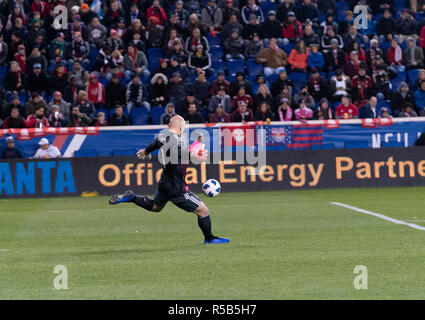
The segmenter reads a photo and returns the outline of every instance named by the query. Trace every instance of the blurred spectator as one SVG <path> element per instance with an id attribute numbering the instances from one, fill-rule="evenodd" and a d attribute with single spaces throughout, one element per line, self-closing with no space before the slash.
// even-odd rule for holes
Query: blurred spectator
<path id="1" fill-rule="evenodd" d="M 106 40 L 107 34 L 107 30 L 105 26 L 101 24 L 99 18 L 97 17 L 93 17 L 90 24 L 89 24 L 87 28 L 88 40 L 93 46 L 100 49 Z"/>
<path id="2" fill-rule="evenodd" d="M 2 150 L 0 158 L 3 159 L 20 159 L 24 158 L 21 151 L 15 147 L 15 144 L 14 139 L 11 135 L 6 138 L 6 142 L 7 146 L 6 148 Z"/>
<path id="3" fill-rule="evenodd" d="M 53 105 L 52 108 L 52 112 L 49 114 L 48 119 L 50 127 L 66 127 L 68 123 L 67 119 L 65 119 L 63 114 L 61 113 L 60 112 L 60 107 L 56 105 Z"/>
<path id="4" fill-rule="evenodd" d="M 341 70 L 336 70 L 335 75 L 331 78 L 330 83 L 329 92 L 329 96 L 331 100 L 331 102 L 335 102 L 340 101 L 342 96 L 344 96 L 348 95 L 351 91 L 351 83 L 349 77 L 345 76 Z"/>
<path id="5" fill-rule="evenodd" d="M 252 95 L 252 88 L 249 80 L 247 79 L 246 78 L 244 73 L 242 72 L 237 72 L 236 75 L 236 79 L 231 83 L 230 87 L 229 96 L 233 96 L 237 95 L 238 92 L 241 87 L 245 88 L 245 92 L 249 95 Z"/>
<path id="6" fill-rule="evenodd" d="M 190 103 L 188 106 L 187 112 L 183 117 L 184 119 L 190 123 L 203 123 L 204 121 L 202 114 L 198 111 L 195 103 Z"/>
<path id="7" fill-rule="evenodd" d="M 76 80 L 76 85 L 80 87 L 84 87 L 87 86 L 89 78 L 89 74 L 87 70 L 83 68 L 81 62 L 77 60 L 76 62 L 75 60 L 72 68 L 69 73 L 70 80 L 72 76 L 74 76 Z"/>
<path id="8" fill-rule="evenodd" d="M 60 158 L 62 156 L 60 152 L 57 147 L 54 146 L 49 144 L 49 142 L 46 138 L 42 138 L 39 143 L 40 147 L 37 151 L 33 157 L 33 158 L 38 159 L 56 158 Z"/>
<path id="9" fill-rule="evenodd" d="M 306 72 L 309 53 L 305 44 L 304 40 L 300 39 L 296 44 L 295 48 L 292 50 L 288 58 L 288 63 L 289 63 L 291 67 L 291 71 L 296 72 Z"/>
<path id="10" fill-rule="evenodd" d="M 33 65 L 32 69 L 29 73 L 26 78 L 26 83 L 27 89 L 30 93 L 37 92 L 44 95 L 46 94 L 48 87 L 48 78 L 42 69 L 42 65 L 39 63 L 37 63 Z"/>
<path id="11" fill-rule="evenodd" d="M 258 108 L 256 110 L 254 120 L 257 121 L 272 121 L 274 118 L 274 116 L 270 108 L 270 105 L 266 102 L 262 102 Z"/>
<path id="12" fill-rule="evenodd" d="M 106 116 L 104 112 L 100 112 L 97 114 L 96 123 L 95 121 L 94 126 L 107 126 L 109 125 L 107 121 L 106 120 Z"/>
<path id="13" fill-rule="evenodd" d="M 201 14 L 201 20 L 202 24 L 204 24 L 209 31 L 218 30 L 222 29 L 221 28 L 222 23 L 223 19 L 223 14 L 221 8 L 217 7 L 216 0 L 208 0 L 206 6 L 202 9 Z"/>
<path id="14" fill-rule="evenodd" d="M 165 111 L 166 112 L 162 115 L 160 120 L 161 124 L 167 124 L 169 123 L 171 118 L 175 115 L 176 115 L 175 108 L 174 104 L 172 103 L 168 103 L 166 106 Z"/>
<path id="15" fill-rule="evenodd" d="M 90 126 L 92 123 L 92 119 L 86 114 L 81 112 L 80 109 L 79 105 L 74 105 L 72 108 L 69 122 L 69 126 L 74 127 L 83 127 Z"/>
<path id="16" fill-rule="evenodd" d="M 112 73 L 112 80 L 106 86 L 105 90 L 105 94 L 106 108 L 109 109 L 113 108 L 116 104 L 123 105 L 126 103 L 126 93 L 127 89 L 125 85 L 124 84 L 120 82 L 118 75 L 114 73 L 113 75 Z"/>
<path id="17" fill-rule="evenodd" d="M 209 114 L 209 122 L 212 123 L 226 123 L 231 121 L 231 118 L 229 114 L 225 112 L 224 112 L 223 108 L 221 104 L 218 104 L 216 108 L 215 107 L 215 111 Z"/>
<path id="18" fill-rule="evenodd" d="M 207 73 L 207 74 L 211 74 L 211 57 L 209 53 L 204 52 L 204 49 L 202 45 L 198 45 L 197 47 L 197 51 L 196 52 L 189 55 L 188 64 L 189 68 L 193 69 L 192 70 L 192 74 L 196 74 L 201 71 L 203 71 Z"/>
<path id="19" fill-rule="evenodd" d="M 158 20 L 158 24 L 164 26 L 168 20 L 165 10 L 161 7 L 160 2 L 157 0 L 153 0 L 152 5 L 152 6 L 147 9 L 146 16 L 147 21 L 148 20 L 154 17 Z"/>
<path id="20" fill-rule="evenodd" d="M 308 107 L 307 106 L 306 101 L 305 99 L 301 99 L 299 103 L 299 107 L 296 109 L 295 110 L 295 119 L 304 121 L 305 120 L 309 120 L 313 119 L 313 110 Z"/>
<path id="21" fill-rule="evenodd" d="M 151 106 L 164 106 L 166 105 L 168 100 L 167 91 L 168 80 L 166 76 L 165 75 L 161 73 L 157 73 L 152 77 L 151 82 L 150 99 L 151 97 Z"/>
<path id="22" fill-rule="evenodd" d="M 261 104 L 265 102 L 269 107 L 273 105 L 273 98 L 271 94 L 270 93 L 268 86 L 265 84 L 261 84 L 259 87 L 257 92 L 254 98 L 254 110 L 258 110 Z"/>
<path id="23" fill-rule="evenodd" d="M 4 129 L 15 128 L 25 128 L 27 127 L 26 122 L 24 118 L 20 116 L 19 109 L 18 107 L 12 107 L 10 111 L 10 115 L 6 118 L 4 119 L 2 128 Z"/>
<path id="24" fill-rule="evenodd" d="M 377 108 L 377 105 L 378 101 L 376 97 L 372 96 L 369 100 L 369 101 L 366 105 L 362 107 L 362 111 L 361 118 L 378 118 L 379 116 Z"/>
<path id="25" fill-rule="evenodd" d="M 89 100 L 87 92 L 81 89 L 78 93 L 78 97 L 73 106 L 78 106 L 80 112 L 86 115 L 91 119 L 94 119 L 95 107 L 95 105 Z"/>
<path id="26" fill-rule="evenodd" d="M 59 112 L 63 114 L 65 119 L 68 119 L 70 114 L 70 109 L 71 103 L 65 101 L 62 97 L 62 93 L 60 91 L 56 91 L 53 93 L 52 100 L 48 103 L 47 110 L 49 114 L 52 110 L 53 105 L 55 105 L 59 106 Z M 77 93 L 77 98 L 78 96 L 78 91 Z"/>
<path id="27" fill-rule="evenodd" d="M 187 38 L 185 46 L 185 49 L 188 54 L 192 53 L 196 53 L 198 45 L 201 44 L 203 47 L 205 52 L 209 52 L 209 44 L 207 38 L 201 35 L 201 32 L 199 28 L 195 28 L 192 32 L 191 36 Z"/>
<path id="28" fill-rule="evenodd" d="M 53 73 L 48 82 L 48 92 L 51 93 L 55 91 L 65 92 L 64 91 L 64 90 L 68 84 L 68 75 L 66 71 L 65 67 L 62 63 L 58 63 L 60 64 L 57 64 Z"/>
<path id="29" fill-rule="evenodd" d="M 59 63 L 61 63 L 65 65 L 67 64 L 66 57 L 68 50 L 67 44 L 65 40 L 65 36 L 63 32 L 59 32 L 56 34 L 56 38 L 52 41 L 48 47 L 48 50 L 50 62 L 49 64 L 53 66 Z"/>
<path id="30" fill-rule="evenodd" d="M 224 72 L 220 71 L 217 74 L 217 79 L 213 81 L 209 89 L 209 92 L 211 96 L 213 96 L 217 94 L 218 90 L 219 87 L 223 87 L 226 93 L 229 94 L 230 90 L 230 82 L 225 79 L 225 75 Z"/>
<path id="31" fill-rule="evenodd" d="M 264 20 L 264 16 L 261 7 L 255 4 L 255 0 L 247 0 L 247 4 L 242 8 L 241 12 L 242 18 L 244 23 L 247 25 L 251 15 L 254 15 L 257 23 L 261 24 Z"/>
<path id="32" fill-rule="evenodd" d="M 25 115 L 28 116 L 34 113 L 37 108 L 41 107 L 45 108 L 46 111 L 47 109 L 47 104 L 43 97 L 38 94 L 37 92 L 33 92 L 30 99 L 29 99 L 25 105 Z"/>
<path id="33" fill-rule="evenodd" d="M 293 43 L 295 43 L 302 35 L 302 26 L 301 22 L 296 19 L 295 14 L 294 12 L 290 11 L 285 19 L 282 24 L 282 32 L 284 40 L 284 44 Z"/>
<path id="34" fill-rule="evenodd" d="M 232 60 L 244 60 L 244 57 L 241 52 L 243 52 L 244 45 L 244 41 L 243 40 L 239 35 L 239 33 L 237 29 L 233 29 L 231 32 L 231 36 L 225 40 L 223 45 L 225 53 L 225 58 L 227 61 Z"/>
<path id="35" fill-rule="evenodd" d="M 16 61 L 12 61 L 10 65 L 10 71 L 6 74 L 5 79 L 5 85 L 6 93 L 7 97 L 20 94 L 25 95 L 25 88 L 24 77 L 23 73 L 22 73 L 19 65 Z"/>
<path id="36" fill-rule="evenodd" d="M 410 36 L 407 40 L 407 48 L 404 50 L 403 55 L 404 63 L 406 67 L 407 70 L 414 69 L 418 69 L 423 67 L 424 65 L 424 57 L 423 50 L 420 48 L 416 46 L 416 42 L 414 38 Z"/>
<path id="37" fill-rule="evenodd" d="M 94 104 L 95 108 L 101 108 L 105 106 L 105 88 L 103 84 L 99 82 L 97 75 L 95 73 L 91 73 L 89 76 L 89 82 L 86 90 L 88 94 L 88 100 Z"/>
<path id="38" fill-rule="evenodd" d="M 209 95 L 209 89 L 211 85 L 207 79 L 206 78 L 205 73 L 204 71 L 200 71 L 192 87 L 195 94 L 195 97 L 201 106 L 208 106 L 210 98 Z"/>
<path id="39" fill-rule="evenodd" d="M 334 111 L 331 107 L 330 108 L 329 102 L 326 98 L 322 98 L 317 109 L 315 118 L 318 120 L 326 120 L 333 119 L 335 118 Z"/>
<path id="40" fill-rule="evenodd" d="M 397 89 L 391 100 L 392 104 L 392 109 L 393 115 L 397 117 L 402 107 L 403 106 L 408 103 L 415 104 L 415 98 L 414 94 L 410 91 L 408 86 L 406 82 L 402 81 L 399 85 Z M 424 87 L 425 89 L 425 84 Z"/>
<path id="41" fill-rule="evenodd" d="M 130 43 L 127 48 L 127 53 L 124 57 L 125 78 L 128 82 L 135 74 L 139 76 L 144 75 L 145 79 L 149 79 L 150 73 L 147 68 L 148 64 L 145 54 L 137 49 L 134 44 Z"/>
<path id="42" fill-rule="evenodd" d="M 180 74 L 180 73 L 177 72 L 172 75 L 172 77 L 169 82 L 167 91 L 168 97 L 170 102 L 173 102 L 177 110 L 180 110 L 185 99 L 186 95 L 188 91 L 188 88 L 186 84 L 183 80 Z"/>
<path id="43" fill-rule="evenodd" d="M 288 62 L 288 58 L 286 53 L 281 49 L 277 46 L 276 39 L 271 39 L 268 48 L 267 48 L 260 52 L 256 59 L 258 63 L 264 64 L 264 75 L 269 76 L 273 74 L 278 74 L 286 66 Z"/>
<path id="44" fill-rule="evenodd" d="M 109 123 L 110 126 L 125 126 L 130 125 L 129 119 L 125 116 L 123 114 L 123 109 L 120 105 L 116 105 L 115 107 L 115 111 L 111 118 L 110 118 L 108 123 Z"/>
<path id="45" fill-rule="evenodd" d="M 354 119 L 358 118 L 358 111 L 357 107 L 353 104 L 350 103 L 350 100 L 348 96 L 343 96 L 341 99 L 341 104 L 336 107 L 336 111 L 335 114 L 336 119 Z"/>
<path id="46" fill-rule="evenodd" d="M 276 114 L 276 121 L 291 121 L 295 119 L 295 115 L 291 107 L 290 108 L 290 103 L 288 99 L 284 98 L 280 101 Z"/>
<path id="47" fill-rule="evenodd" d="M 85 67 L 89 65 L 90 61 L 89 62 L 90 47 L 88 42 L 84 40 L 83 41 L 82 35 L 80 31 L 76 31 L 74 34 L 74 37 L 70 44 L 68 48 L 69 51 L 68 56 L 68 63 L 71 64 L 75 63 L 76 61 L 80 62 L 81 65 L 85 66 Z"/>
<path id="48" fill-rule="evenodd" d="M 413 105 L 409 103 L 407 103 L 399 114 L 398 116 L 401 117 L 416 117 L 418 116 L 415 110 Z M 423 110 L 423 109 L 424 108 L 420 109 Z"/>
<path id="49" fill-rule="evenodd" d="M 242 100 L 240 100 L 235 110 L 232 114 L 232 121 L 235 122 L 247 122 L 252 121 L 254 120 L 254 116 L 252 111 L 249 107 L 248 109 L 246 102 Z"/>
<path id="50" fill-rule="evenodd" d="M 264 50 L 264 48 L 263 41 L 260 39 L 258 34 L 254 33 L 253 36 L 252 40 L 246 43 L 245 45 L 245 49 L 244 53 L 246 58 L 249 59 L 255 60 L 257 56 L 260 52 Z"/>
<path id="51" fill-rule="evenodd" d="M 270 39 L 274 38 L 277 39 L 279 45 L 283 45 L 283 38 L 282 29 L 280 21 L 276 19 L 276 11 L 272 10 L 268 12 L 268 16 L 267 20 L 263 22 L 262 26 L 262 34 L 264 41 L 265 45 L 267 46 L 270 40 Z"/>
<path id="52" fill-rule="evenodd" d="M 324 70 L 325 63 L 323 54 L 319 51 L 319 45 L 317 44 L 312 44 L 311 47 L 310 51 L 308 55 L 307 66 L 309 70 L 313 70 L 313 69 L 322 71 L 323 70 Z"/>
<path id="53" fill-rule="evenodd" d="M 223 20 L 222 24 L 225 25 L 228 23 L 232 15 L 235 15 L 239 21 L 241 18 L 240 10 L 234 5 L 234 1 L 232 0 L 226 0 L 225 3 L 225 5 L 222 11 L 223 11 Z"/>
<path id="54" fill-rule="evenodd" d="M 312 110 L 314 109 L 315 105 L 315 101 L 312 95 L 311 96 L 309 92 L 308 85 L 306 84 L 304 85 L 302 85 L 300 91 L 296 94 L 294 95 L 293 99 L 293 103 L 295 106 L 300 105 L 302 100 L 304 100 L 304 101 L 308 108 L 309 108 Z"/>
<path id="55" fill-rule="evenodd" d="M 6 61 L 8 56 L 8 46 L 6 42 L 4 40 L 4 36 L 1 32 L 0 35 L 0 66 L 4 66 L 6 65 Z"/>
<path id="56" fill-rule="evenodd" d="M 144 87 L 140 80 L 139 76 L 135 75 L 134 75 L 132 80 L 127 87 L 126 95 L 126 99 L 127 107 L 128 114 L 130 114 L 132 108 L 135 107 L 139 107 L 144 106 L 149 110 L 150 110 L 150 106 L 145 100 L 144 102 L 145 96 L 145 92 Z"/>
<path id="57" fill-rule="evenodd" d="M 211 113 L 215 112 L 216 108 L 220 105 L 223 108 L 224 112 L 230 114 L 233 110 L 232 101 L 229 95 L 226 94 L 224 86 L 219 86 L 217 89 L 217 94 L 213 96 L 210 100 L 208 108 L 208 111 Z"/>
<path id="58" fill-rule="evenodd" d="M 318 101 L 323 97 L 325 96 L 329 89 L 327 82 L 325 81 L 321 75 L 318 70 L 313 70 L 312 73 L 311 77 L 308 81 L 307 86 L 308 84 L 308 90 L 309 92 L 316 101 Z"/>
<path id="59" fill-rule="evenodd" d="M 50 126 L 49 123 L 48 119 L 46 117 L 45 108 L 43 107 L 38 107 L 33 114 L 29 115 L 26 120 L 26 124 L 28 128 L 45 128 Z"/>

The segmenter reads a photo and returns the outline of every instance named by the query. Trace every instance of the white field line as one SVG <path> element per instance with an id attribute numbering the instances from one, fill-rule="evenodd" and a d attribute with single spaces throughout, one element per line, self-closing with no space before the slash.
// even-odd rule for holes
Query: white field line
<path id="1" fill-rule="evenodd" d="M 0 252 L 7 252 L 11 250 L 8 249 L 0 249 Z"/>
<path id="2" fill-rule="evenodd" d="M 331 204 L 349 209 L 355 211 L 366 214 L 371 215 L 376 217 L 396 224 L 405 225 L 412 228 L 420 230 L 425 231 L 425 227 L 410 223 L 400 220 L 396 219 L 377 213 L 352 206 L 337 202 L 330 202 Z"/>

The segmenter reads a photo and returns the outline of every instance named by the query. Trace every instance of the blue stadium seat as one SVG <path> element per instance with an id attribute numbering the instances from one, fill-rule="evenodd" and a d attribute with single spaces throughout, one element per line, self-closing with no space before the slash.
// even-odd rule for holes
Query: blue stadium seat
<path id="1" fill-rule="evenodd" d="M 91 49 L 90 52 L 89 56 L 90 64 L 90 69 L 92 69 L 94 67 L 95 61 L 98 55 L 100 50 L 98 49 Z"/>
<path id="2" fill-rule="evenodd" d="M 407 72 L 408 77 L 409 85 L 411 89 L 413 88 L 414 84 L 418 77 L 419 71 L 419 69 L 412 69 Z"/>
<path id="3" fill-rule="evenodd" d="M 361 141 L 359 142 L 355 141 L 357 142 L 345 142 L 344 144 L 344 148 L 347 149 L 355 149 L 368 148 L 368 143 L 366 142 Z"/>
<path id="4" fill-rule="evenodd" d="M 218 36 L 214 37 L 209 34 L 208 33 L 207 38 L 210 48 L 210 52 L 212 47 L 220 47 L 222 45 L 220 36 Z"/>
<path id="5" fill-rule="evenodd" d="M 291 51 L 295 48 L 295 44 L 290 43 L 286 45 L 284 45 L 283 49 L 285 52 L 286 53 L 289 55 Z"/>
<path id="6" fill-rule="evenodd" d="M 324 150 L 335 149 L 335 144 L 331 143 L 327 143 L 323 144 L 313 144 L 312 146 L 312 150 Z"/>
<path id="7" fill-rule="evenodd" d="M 403 72 L 398 72 L 397 76 L 396 77 L 391 79 L 392 89 L 393 91 L 397 91 L 397 89 L 400 83 L 404 81 L 405 83 L 406 79 L 406 73 L 405 71 Z"/>
<path id="8" fill-rule="evenodd" d="M 276 11 L 276 4 L 274 2 L 268 1 L 262 1 L 264 2 L 260 2 L 260 7 L 262 10 L 263 14 L 266 20 L 269 11 Z"/>
<path id="9" fill-rule="evenodd" d="M 130 115 L 131 123 L 134 125 L 144 125 L 148 124 L 149 111 L 145 107 L 141 106 L 143 107 L 133 107 L 131 110 Z"/>
<path id="10" fill-rule="evenodd" d="M 159 67 L 160 66 L 159 59 L 155 61 L 152 61 L 154 60 L 149 61 L 148 66 L 149 71 L 153 74 Z"/>
<path id="11" fill-rule="evenodd" d="M 152 124 L 160 124 L 161 117 L 164 113 L 165 111 L 165 107 L 161 106 L 157 106 L 159 107 L 153 107 L 151 108 L 151 112 Z"/>
<path id="12" fill-rule="evenodd" d="M 279 75 L 278 76 L 275 72 L 274 74 L 272 74 L 266 77 L 267 81 L 271 84 L 272 84 L 278 79 Z"/>
<path id="13" fill-rule="evenodd" d="M 75 151 L 74 152 L 74 157 L 98 157 L 99 155 L 99 154 L 98 150 L 77 150 Z"/>
<path id="14" fill-rule="evenodd" d="M 301 86 L 307 82 L 307 74 L 303 72 L 291 72 L 289 75 L 289 79 L 293 82 L 294 86 L 294 90 L 297 92 L 300 90 Z"/>
<path id="15" fill-rule="evenodd" d="M 112 152 L 112 156 L 134 156 L 136 154 L 137 150 L 129 149 L 120 149 L 116 150 L 113 150 Z"/>
<path id="16" fill-rule="evenodd" d="M 339 19 L 342 20 L 345 16 L 345 11 L 349 10 L 349 2 L 347 1 L 338 1 L 334 4 L 336 4 L 337 17 L 341 18 Z"/>
<path id="17" fill-rule="evenodd" d="M 212 63 L 211 67 L 218 73 L 219 72 L 223 72 L 224 74 L 226 66 L 224 62 L 220 60 L 213 60 Z"/>
<path id="18" fill-rule="evenodd" d="M 209 54 L 210 52 L 212 61 L 217 61 L 222 60 L 224 54 L 223 51 L 222 47 L 214 46 L 215 47 L 210 47 Z"/>
<path id="19" fill-rule="evenodd" d="M 253 76 L 257 76 L 263 72 L 263 67 L 260 63 L 259 65 L 255 60 L 248 60 L 247 63 L 247 73 L 250 77 Z"/>
<path id="20" fill-rule="evenodd" d="M 164 55 L 163 49 L 159 47 L 152 47 L 147 50 L 147 57 L 149 61 L 159 61 Z"/>
<path id="21" fill-rule="evenodd" d="M 99 83 L 103 84 L 105 87 L 107 83 L 107 79 L 104 77 L 99 77 L 98 79 Z"/>
<path id="22" fill-rule="evenodd" d="M 227 62 L 228 74 L 229 76 L 233 75 L 233 76 L 238 72 L 244 72 L 245 65 L 245 61 L 243 60 L 232 60 Z"/>

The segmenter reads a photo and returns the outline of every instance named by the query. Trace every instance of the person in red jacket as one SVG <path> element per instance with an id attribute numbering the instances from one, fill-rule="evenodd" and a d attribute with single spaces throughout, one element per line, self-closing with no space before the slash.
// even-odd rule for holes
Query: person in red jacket
<path id="1" fill-rule="evenodd" d="M 158 0 L 154 0 L 152 6 L 147 9 L 146 18 L 147 22 L 151 17 L 155 17 L 158 18 L 159 22 L 160 25 L 165 26 L 168 20 L 167 17 L 165 10 L 161 7 L 159 2 Z"/>
<path id="2" fill-rule="evenodd" d="M 355 105 L 350 103 L 350 98 L 347 96 L 343 96 L 341 100 L 341 104 L 337 106 L 335 114 L 335 118 L 338 119 L 357 119 L 358 117 L 358 109 Z"/>
<path id="3" fill-rule="evenodd" d="M 104 85 L 99 82 L 96 74 L 92 72 L 89 76 L 89 82 L 87 88 L 88 97 L 89 101 L 93 103 L 95 105 L 96 109 L 99 108 L 103 108 L 105 104 L 105 89 Z"/>
<path id="4" fill-rule="evenodd" d="M 34 1 L 31 6 L 31 10 L 34 15 L 35 12 L 39 12 L 44 19 L 47 15 L 48 14 L 46 2 L 41 0 L 34 0 Z"/>
<path id="5" fill-rule="evenodd" d="M 296 18 L 294 12 L 290 11 L 288 14 L 287 21 L 283 22 L 282 29 L 283 36 L 285 45 L 289 43 L 295 43 L 302 35 L 302 25 Z"/>
<path id="6" fill-rule="evenodd" d="M 39 107 L 35 110 L 34 114 L 29 115 L 26 120 L 26 124 L 28 128 L 39 128 L 50 127 L 49 122 L 45 115 L 45 111 L 44 107 Z"/>

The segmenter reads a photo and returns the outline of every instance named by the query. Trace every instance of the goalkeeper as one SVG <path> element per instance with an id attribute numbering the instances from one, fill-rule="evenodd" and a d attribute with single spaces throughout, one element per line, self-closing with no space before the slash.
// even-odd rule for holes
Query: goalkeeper
<path id="1" fill-rule="evenodd" d="M 207 150 L 198 150 L 190 153 L 188 148 L 184 146 L 181 137 L 184 130 L 185 122 L 183 118 L 177 115 L 171 118 L 169 125 L 169 129 L 167 133 L 160 133 L 156 139 L 146 149 L 142 149 L 137 152 L 138 158 L 143 160 L 150 159 L 152 152 L 159 149 L 158 158 L 160 162 L 163 166 L 163 170 L 154 199 L 152 199 L 145 195 L 139 196 L 134 195 L 133 191 L 129 190 L 122 194 L 113 195 L 108 202 L 112 205 L 127 202 L 131 202 L 149 211 L 156 212 L 160 212 L 169 200 L 178 207 L 188 212 L 192 212 L 196 214 L 198 218 L 198 226 L 202 231 L 205 239 L 203 243 L 210 244 L 217 244 L 226 243 L 231 240 L 217 237 L 212 234 L 211 221 L 208 207 L 189 189 L 185 182 L 186 169 L 187 165 L 182 163 L 184 159 L 195 159 L 198 161 L 205 161 L 208 156 Z M 171 159 L 166 164 L 165 159 Z"/>

